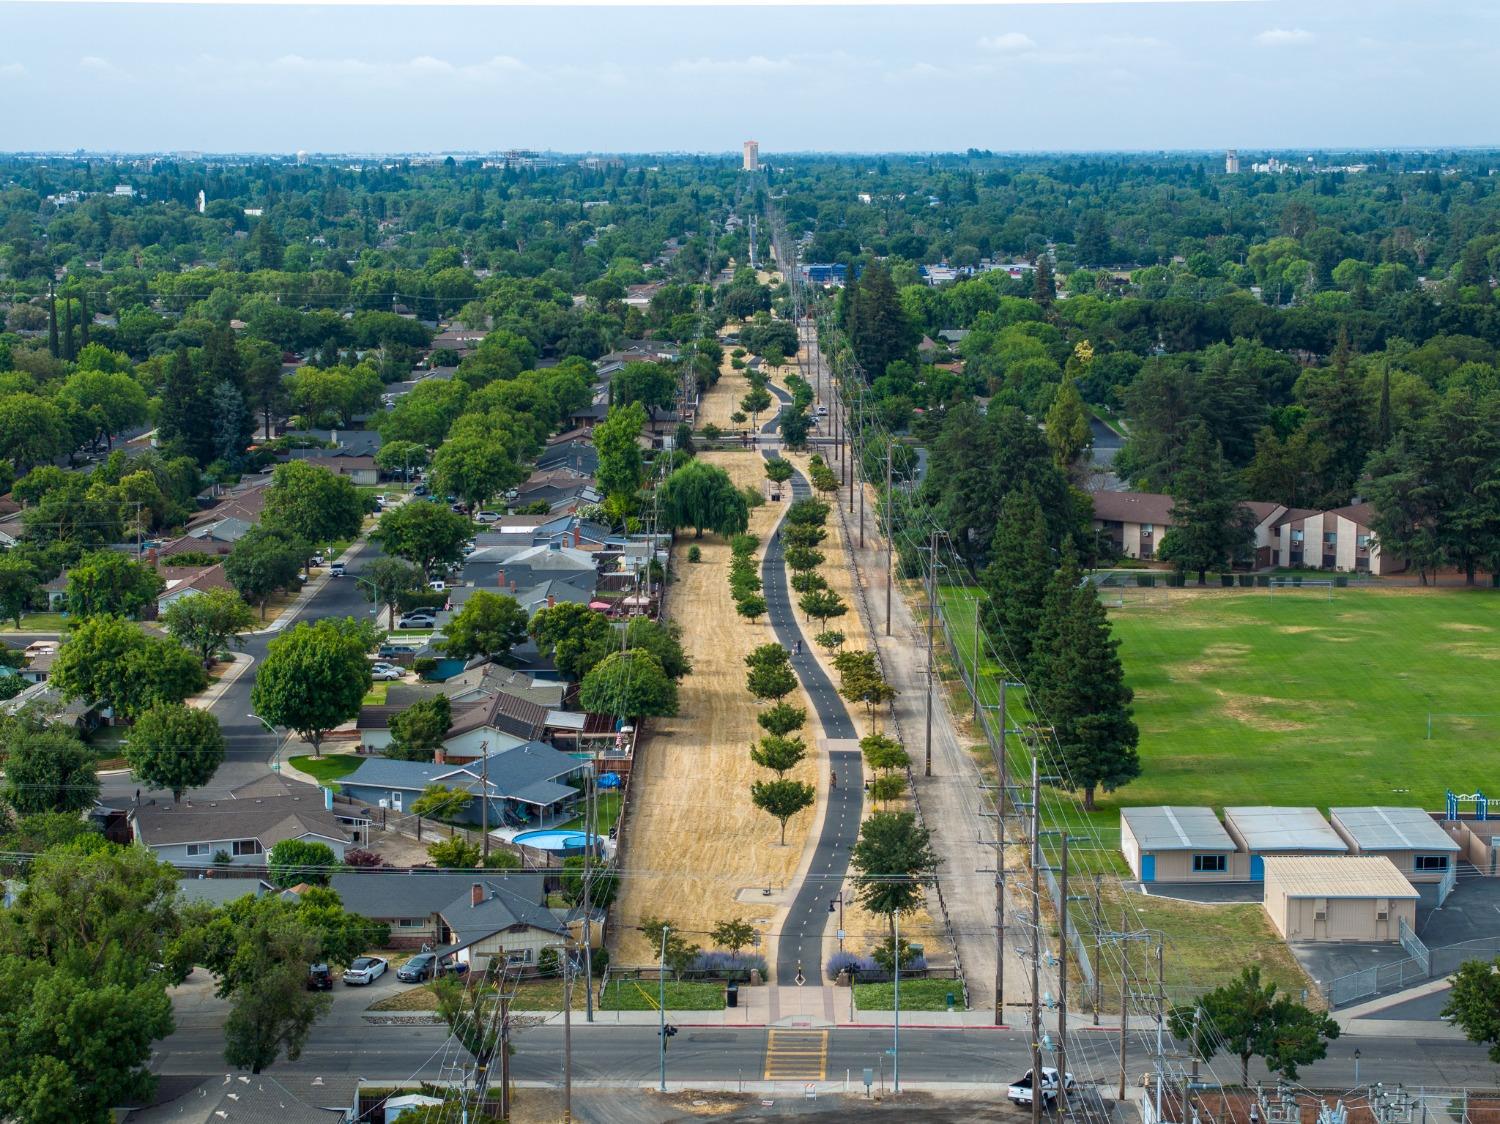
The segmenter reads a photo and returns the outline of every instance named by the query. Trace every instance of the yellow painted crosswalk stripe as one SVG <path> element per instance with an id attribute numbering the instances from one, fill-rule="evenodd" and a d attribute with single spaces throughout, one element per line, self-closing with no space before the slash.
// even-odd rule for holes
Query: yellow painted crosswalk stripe
<path id="1" fill-rule="evenodd" d="M 828 1046 L 828 1031 L 769 1029 L 763 1079 L 785 1081 L 821 1081 L 826 1079 Z"/>

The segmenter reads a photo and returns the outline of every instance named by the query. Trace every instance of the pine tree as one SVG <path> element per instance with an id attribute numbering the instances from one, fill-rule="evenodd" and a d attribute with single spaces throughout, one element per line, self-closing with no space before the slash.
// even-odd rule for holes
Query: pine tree
<path id="1" fill-rule="evenodd" d="M 185 347 L 179 347 L 165 379 L 161 396 L 161 408 L 158 418 L 158 441 L 163 446 L 176 444 L 184 454 L 194 458 L 202 466 L 213 459 L 212 423 L 202 384 Z"/>
<path id="2" fill-rule="evenodd" d="M 1383 449 L 1389 445 L 1392 436 L 1390 367 L 1388 362 L 1383 366 L 1376 432 L 1376 449 Z"/>
<path id="3" fill-rule="evenodd" d="M 888 271 L 881 263 L 869 263 L 859 284 L 853 327 L 849 331 L 850 343 L 869 381 L 883 376 L 889 363 L 897 360 L 913 358 L 917 334 L 901 303 L 899 294 Z"/>
<path id="4" fill-rule="evenodd" d="M 80 291 L 80 325 L 81 347 L 85 349 L 90 346 L 90 329 L 92 320 L 86 291 Z"/>
<path id="5" fill-rule="evenodd" d="M 1070 541 L 1065 540 L 1058 568 L 1049 574 L 1031 642 L 1031 657 L 1027 669 L 1031 688 L 1040 697 L 1047 689 L 1053 674 L 1053 665 L 1061 657 L 1065 634 L 1074 609 L 1073 603 L 1083 580 L 1075 549 Z"/>
<path id="6" fill-rule="evenodd" d="M 1050 259 L 1045 250 L 1037 256 L 1034 269 L 1032 300 L 1044 308 L 1050 308 L 1056 297 L 1056 285 Z"/>
<path id="7" fill-rule="evenodd" d="M 1204 584 L 1208 567 L 1226 565 L 1250 542 L 1252 531 L 1239 493 L 1238 478 L 1223 457 L 1222 448 L 1201 421 L 1192 427 L 1183 455 L 1183 461 L 1170 490 L 1173 498 L 1172 525 L 1163 537 L 1157 557 L 1177 564 L 1179 571 L 1195 570 L 1199 586 Z"/>
<path id="8" fill-rule="evenodd" d="M 1068 472 L 1091 442 L 1091 429 L 1082 399 L 1071 376 L 1065 373 L 1046 417 L 1046 437 L 1059 469 Z"/>
<path id="9" fill-rule="evenodd" d="M 1127 685 L 1107 615 L 1093 587 L 1082 582 L 1070 557 L 1054 578 L 1038 643 L 1046 643 L 1044 668 L 1034 676 L 1034 694 L 1040 719 L 1052 726 L 1058 756 L 1051 766 L 1073 788 L 1083 790 L 1085 810 L 1094 810 L 1096 790 L 1112 791 L 1139 775 L 1138 730 L 1131 716 L 1132 691 Z"/>
<path id="10" fill-rule="evenodd" d="M 76 357 L 75 339 L 72 312 L 72 298 L 65 298 L 63 302 L 62 358 L 69 362 L 75 361 Z"/>
<path id="11" fill-rule="evenodd" d="M 1033 491 L 1028 487 L 1012 492 L 1005 500 L 991 545 L 991 560 L 980 578 L 986 595 L 983 623 L 986 632 L 993 638 L 1001 657 L 1014 663 L 1007 671 L 1015 678 L 1027 674 L 1052 570 L 1044 515 Z"/>

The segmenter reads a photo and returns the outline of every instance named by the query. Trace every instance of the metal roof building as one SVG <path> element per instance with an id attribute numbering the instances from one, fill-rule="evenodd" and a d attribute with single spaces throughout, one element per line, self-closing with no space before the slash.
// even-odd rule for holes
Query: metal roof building
<path id="1" fill-rule="evenodd" d="M 1257 880 L 1264 878 L 1263 855 L 1347 855 L 1350 847 L 1314 807 L 1241 806 L 1225 808 L 1225 827 L 1240 849 L 1250 855 L 1249 878 Z"/>
<path id="2" fill-rule="evenodd" d="M 1353 857 L 1349 856 L 1272 856 L 1264 861 L 1264 907 L 1274 925 L 1286 941 L 1382 943 L 1398 941 L 1402 922 L 1413 928 L 1419 894 L 1389 859 L 1382 856 Z"/>
<path id="3" fill-rule="evenodd" d="M 1451 878 L 1461 847 L 1425 810 L 1415 807 L 1368 806 L 1330 808 L 1330 818 L 1333 828 L 1357 855 L 1380 855 L 1386 857 L 1412 882 L 1439 882 Z"/>
<path id="4" fill-rule="evenodd" d="M 1233 876 L 1229 856 L 1238 848 L 1211 808 L 1186 806 L 1153 806 L 1124 809 L 1121 814 L 1121 849 L 1135 876 L 1143 882 L 1211 880 Z"/>

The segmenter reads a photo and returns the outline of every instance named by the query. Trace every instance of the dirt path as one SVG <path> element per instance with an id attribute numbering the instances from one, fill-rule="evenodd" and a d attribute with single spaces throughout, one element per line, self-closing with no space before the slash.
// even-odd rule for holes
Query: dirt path
<path id="1" fill-rule="evenodd" d="M 632 928 L 648 915 L 668 919 L 692 933 L 691 942 L 711 946 L 704 933 L 722 920 L 737 918 L 760 923 L 763 953 L 774 959 L 773 919 L 798 866 L 815 816 L 809 811 L 790 820 L 782 847 L 776 822 L 749 802 L 750 785 L 771 775 L 751 762 L 748 748 L 761 731 L 755 720 L 760 705 L 746 690 L 744 657 L 757 645 L 774 641 L 765 616 L 753 624 L 737 615 L 727 580 L 730 551 L 724 540 L 707 535 L 699 541 L 686 536 L 673 546 L 674 583 L 668 595 L 669 615 L 683 625 L 683 642 L 695 666 L 680 688 L 680 714 L 653 724 L 639 752 L 633 778 L 625 877 L 616 911 L 614 961 L 623 965 L 642 965 L 650 959 L 648 942 Z M 738 484 L 759 484 L 764 474 L 759 452 L 706 453 L 704 458 L 728 471 Z M 751 511 L 750 530 L 766 541 L 783 507 L 768 503 Z M 816 785 L 823 771 L 811 736 L 808 758 L 787 775 Z M 687 563 L 687 549 L 699 546 L 701 562 Z M 807 708 L 808 700 L 800 689 L 788 701 Z"/>

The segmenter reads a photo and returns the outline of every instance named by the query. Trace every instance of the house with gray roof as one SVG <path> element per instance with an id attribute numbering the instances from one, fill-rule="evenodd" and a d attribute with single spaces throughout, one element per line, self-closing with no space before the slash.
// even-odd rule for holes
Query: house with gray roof
<path id="1" fill-rule="evenodd" d="M 476 587 L 512 591 L 533 587 L 549 580 L 562 579 L 593 591 L 598 581 L 598 564 L 592 552 L 555 541 L 524 548 L 501 559 L 486 550 L 477 551 L 464 562 L 463 581 Z"/>
<path id="2" fill-rule="evenodd" d="M 331 791 L 316 796 L 288 795 L 174 803 L 152 801 L 134 808 L 129 818 L 133 840 L 151 849 L 159 859 L 183 868 L 211 867 L 219 856 L 226 856 L 230 865 L 264 866 L 267 854 L 277 843 L 292 839 L 327 844 L 341 862 L 346 849 L 357 842 L 331 810 Z"/>
<path id="3" fill-rule="evenodd" d="M 458 819 L 479 825 L 486 802 L 490 827 L 535 825 L 554 823 L 570 814 L 581 793 L 568 782 L 583 779 L 588 765 L 543 743 L 534 741 L 508 748 L 458 766 L 450 762 L 413 762 L 373 756 L 340 782 L 341 791 L 356 801 L 406 812 L 430 784 L 468 793 L 474 798 Z"/>
<path id="4" fill-rule="evenodd" d="M 261 878 L 209 877 L 199 873 L 198 877 L 179 878 L 178 899 L 184 903 L 206 903 L 213 906 L 221 906 L 249 895 L 257 897 L 276 891 L 273 885 Z"/>
<path id="5" fill-rule="evenodd" d="M 367 872 L 334 874 L 329 886 L 338 893 L 345 910 L 390 926 L 392 948 L 445 945 L 451 938 L 451 930 L 438 919 L 442 909 L 469 895 L 477 873 L 421 870 L 405 872 Z M 486 871 L 479 875 L 489 884 L 505 886 L 510 894 L 536 904 L 545 901 L 544 875 L 531 871 Z"/>
<path id="6" fill-rule="evenodd" d="M 1180 806 L 1127 807 L 1121 811 L 1121 849 L 1134 876 L 1143 883 L 1162 882 L 1173 883 L 1243 880 L 1248 869 L 1248 857 L 1239 853 L 1236 844 L 1211 808 Z"/>
<path id="7" fill-rule="evenodd" d="M 523 968 L 536 965 L 543 949 L 560 945 L 570 936 L 566 915 L 548 908 L 540 898 L 517 892 L 509 881 L 484 877 L 472 880 L 467 892 L 455 898 L 439 910 L 441 949 L 476 972 L 486 970 L 494 956 L 503 955 L 510 967 Z"/>

